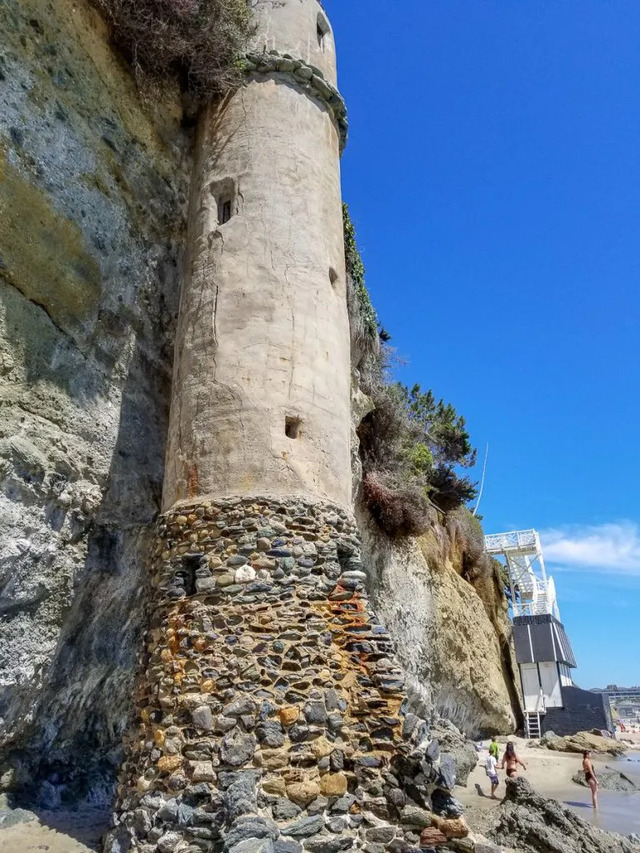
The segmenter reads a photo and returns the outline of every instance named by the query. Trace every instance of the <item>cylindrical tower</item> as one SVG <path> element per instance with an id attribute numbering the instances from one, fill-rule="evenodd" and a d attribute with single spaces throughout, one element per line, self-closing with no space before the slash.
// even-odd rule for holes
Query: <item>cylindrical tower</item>
<path id="1" fill-rule="evenodd" d="M 341 136 L 335 108 L 342 103 L 333 86 L 336 73 L 333 37 L 326 16 L 317 0 L 256 0 L 257 33 L 247 83 L 222 102 L 207 109 L 201 120 L 191 199 L 186 264 L 178 327 L 163 505 L 166 510 L 178 502 L 197 498 L 253 494 L 298 495 L 332 500 L 345 507 L 350 503 L 349 452 L 349 345 L 339 167 Z"/>
<path id="2" fill-rule="evenodd" d="M 356 527 L 350 512 L 350 367 L 339 168 L 346 127 L 343 102 L 335 87 L 335 53 L 329 24 L 317 0 L 253 0 L 258 29 L 244 86 L 204 113 L 199 130 L 176 353 L 164 497 L 150 569 L 149 620 L 135 698 L 135 716 L 127 732 L 112 831 L 105 842 L 106 853 L 326 853 L 367 848 L 380 839 L 407 850 L 415 826 L 393 823 L 407 799 L 401 788 L 409 785 L 414 802 L 429 803 L 427 788 L 437 777 L 434 748 L 426 766 L 424 724 L 405 710 L 402 678 L 387 634 L 368 610 Z M 362 817 L 370 812 L 380 816 L 373 828 Z"/>

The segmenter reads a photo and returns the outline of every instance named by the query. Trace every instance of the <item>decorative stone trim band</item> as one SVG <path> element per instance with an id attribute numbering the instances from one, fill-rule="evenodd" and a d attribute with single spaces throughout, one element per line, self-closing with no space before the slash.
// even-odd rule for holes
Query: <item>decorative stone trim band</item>
<path id="1" fill-rule="evenodd" d="M 274 73 L 283 74 L 294 80 L 303 90 L 308 95 L 320 101 L 327 109 L 335 122 L 340 138 L 340 151 L 343 151 L 347 141 L 348 129 L 347 111 L 345 102 L 338 90 L 327 82 L 322 71 L 318 68 L 288 54 L 281 54 L 276 50 L 262 53 L 249 53 L 243 61 L 244 70 L 249 74 L 260 75 Z"/>
<path id="2" fill-rule="evenodd" d="M 389 636 L 369 610 L 354 521 L 344 510 L 325 503 L 259 498 L 222 500 L 170 512 L 160 520 L 152 572 L 151 617 L 136 698 L 137 717 L 125 742 L 126 759 L 119 782 L 115 825 L 106 842 L 107 853 L 303 853 L 336 853 L 346 849 L 401 853 L 416 849 L 425 827 L 439 843 L 468 833 L 463 822 L 436 815 L 451 814 L 455 773 L 451 757 L 439 755 L 438 741 L 430 740 L 426 723 L 407 711 L 401 672 L 394 658 Z"/>

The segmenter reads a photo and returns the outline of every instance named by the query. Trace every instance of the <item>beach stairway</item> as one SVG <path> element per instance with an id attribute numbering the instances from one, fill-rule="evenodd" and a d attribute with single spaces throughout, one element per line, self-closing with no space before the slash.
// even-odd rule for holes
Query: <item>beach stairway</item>
<path id="1" fill-rule="evenodd" d="M 526 712 L 525 717 L 525 737 L 529 739 L 541 737 L 541 716 L 539 712 Z"/>

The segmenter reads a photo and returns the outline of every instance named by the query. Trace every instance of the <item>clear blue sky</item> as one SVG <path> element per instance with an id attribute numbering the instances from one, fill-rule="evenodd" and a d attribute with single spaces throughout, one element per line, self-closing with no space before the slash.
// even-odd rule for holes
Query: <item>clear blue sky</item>
<path id="1" fill-rule="evenodd" d="M 639 377 L 640 273 L 640 3 L 630 0 L 324 0 L 338 43 L 340 87 L 349 105 L 350 140 L 342 162 L 344 195 L 356 224 L 373 301 L 399 355 L 408 361 L 397 373 L 406 384 L 416 381 L 453 403 L 465 417 L 477 448 L 489 443 L 488 476 L 480 510 L 487 532 L 536 527 L 547 544 L 547 563 L 555 575 L 561 612 L 580 664 L 575 679 L 583 686 L 640 682 L 640 381 Z"/>

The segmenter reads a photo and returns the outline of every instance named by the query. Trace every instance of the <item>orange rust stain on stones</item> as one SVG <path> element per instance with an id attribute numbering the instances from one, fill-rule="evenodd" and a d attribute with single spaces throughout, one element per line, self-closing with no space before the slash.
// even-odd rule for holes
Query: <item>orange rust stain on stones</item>
<path id="1" fill-rule="evenodd" d="M 371 716 L 372 709 L 366 700 L 362 698 L 359 683 L 359 676 L 363 676 L 375 683 L 375 672 L 369 661 L 369 653 L 361 650 L 347 650 L 346 645 L 363 638 L 362 629 L 367 628 L 370 624 L 366 601 L 358 593 L 347 590 L 338 583 L 332 593 L 338 600 L 323 602 L 314 602 L 313 607 L 326 620 L 339 654 L 339 667 L 344 674 L 340 682 L 341 687 L 349 694 L 349 710 L 346 715 L 354 717 Z M 397 713 L 402 703 L 402 697 L 387 697 L 381 695 L 376 711 L 381 716 L 392 716 Z"/>
<path id="2" fill-rule="evenodd" d="M 199 479 L 196 465 L 192 464 L 189 468 L 188 474 L 187 493 L 187 498 L 192 498 L 197 495 L 199 486 Z"/>

